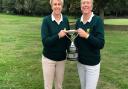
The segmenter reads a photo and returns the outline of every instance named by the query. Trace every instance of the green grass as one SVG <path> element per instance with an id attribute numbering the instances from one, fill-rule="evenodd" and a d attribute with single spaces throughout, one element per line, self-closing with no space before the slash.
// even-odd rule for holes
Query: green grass
<path id="1" fill-rule="evenodd" d="M 40 31 L 40 25 L 41 19 L 39 18 L 30 17 L 12 16 L 4 15 L 0 15 L 0 89 L 42 89 L 42 80 L 41 61 L 41 50 Z"/>
<path id="2" fill-rule="evenodd" d="M 9 15 L 1 15 L 0 13 L 0 89 L 44 89 L 43 86 L 43 82 L 41 60 L 41 56 L 42 46 L 40 36 L 40 29 L 42 18 L 34 17 L 15 16 Z M 128 32 L 126 31 L 107 31 L 105 32 L 105 36 L 106 42 L 105 47 L 101 52 L 102 56 L 101 67 L 101 71 L 100 78 L 97 89 L 128 89 L 128 39 L 127 41 L 128 36 Z M 66 64 L 64 81 L 63 85 L 64 89 L 80 89 L 79 79 L 78 76 L 77 72 L 76 63 L 74 62 L 67 61 Z"/>
<path id="3" fill-rule="evenodd" d="M 110 25 L 128 25 L 128 18 L 124 19 L 125 18 L 121 19 L 105 19 L 104 22 L 105 24 Z M 69 22 L 76 22 L 76 21 L 75 17 L 69 16 L 68 19 L 69 17 Z"/>
<path id="4" fill-rule="evenodd" d="M 128 25 L 128 19 L 105 19 L 104 23 L 106 24 L 113 25 Z"/>

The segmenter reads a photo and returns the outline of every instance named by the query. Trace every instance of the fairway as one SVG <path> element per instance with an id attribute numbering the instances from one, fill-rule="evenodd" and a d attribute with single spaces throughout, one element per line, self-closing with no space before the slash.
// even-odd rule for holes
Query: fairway
<path id="1" fill-rule="evenodd" d="M 42 21 L 42 18 L 38 17 L 28 17 L 22 16 L 4 15 L 0 14 L 0 89 L 44 89 L 43 86 L 42 67 L 41 63 L 42 47 L 40 33 L 40 29 Z M 112 31 L 105 29 L 105 39 L 106 41 L 104 49 L 101 52 L 101 60 L 102 58 L 101 65 L 101 71 L 100 78 L 97 89 L 128 89 L 128 38 L 128 31 Z M 76 67 L 76 62 L 67 61 L 66 64 L 64 81 L 63 86 L 64 84 L 63 89 L 80 89 L 80 85 Z"/>
<path id="2" fill-rule="evenodd" d="M 110 25 L 128 25 L 128 19 L 105 19 L 104 23 Z"/>

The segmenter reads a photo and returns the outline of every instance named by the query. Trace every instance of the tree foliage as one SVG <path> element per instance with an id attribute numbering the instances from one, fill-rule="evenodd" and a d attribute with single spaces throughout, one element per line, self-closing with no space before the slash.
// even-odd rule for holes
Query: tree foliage
<path id="1" fill-rule="evenodd" d="M 49 0 L 0 0 L 0 12 L 12 13 L 16 14 L 29 15 L 45 15 L 50 13 L 51 12 L 51 8 L 49 4 Z M 104 14 L 106 15 L 110 15 L 119 16 L 128 15 L 128 10 L 127 8 L 128 4 L 127 0 L 94 0 L 94 7 L 93 11 L 97 14 L 98 14 L 102 17 L 104 18 Z M 81 14 L 80 5 L 80 0 L 64 0 L 64 6 L 63 13 L 69 14 L 70 15 L 74 15 L 76 16 Z"/>

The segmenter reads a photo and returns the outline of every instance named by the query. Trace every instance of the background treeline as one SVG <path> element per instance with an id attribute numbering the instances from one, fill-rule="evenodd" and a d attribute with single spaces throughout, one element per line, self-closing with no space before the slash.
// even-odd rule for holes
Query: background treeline
<path id="1" fill-rule="evenodd" d="M 49 0 L 0 0 L 0 12 L 8 13 L 12 14 L 29 15 L 38 15 L 40 16 L 49 14 L 51 11 L 49 3 Z M 94 0 L 94 5 L 93 9 L 95 13 L 99 14 L 100 16 L 104 17 L 104 15 L 111 16 L 127 16 L 128 14 L 128 4 L 127 0 Z M 77 16 L 81 14 L 80 11 L 80 0 L 64 0 L 64 6 L 63 13 L 70 15 L 72 15 Z"/>

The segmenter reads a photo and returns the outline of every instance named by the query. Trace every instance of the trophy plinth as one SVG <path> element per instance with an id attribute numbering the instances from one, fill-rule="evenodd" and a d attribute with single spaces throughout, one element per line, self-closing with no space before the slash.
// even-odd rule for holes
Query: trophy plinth
<path id="1" fill-rule="evenodd" d="M 66 32 L 70 35 L 68 36 L 66 36 L 70 39 L 71 43 L 71 44 L 68 50 L 67 51 L 67 59 L 71 61 L 76 61 L 78 57 L 77 49 L 74 43 L 75 38 L 78 36 L 77 31 L 75 30 L 69 30 Z M 70 37 L 69 38 L 69 36 L 70 36 Z"/>

